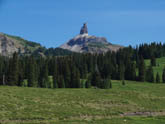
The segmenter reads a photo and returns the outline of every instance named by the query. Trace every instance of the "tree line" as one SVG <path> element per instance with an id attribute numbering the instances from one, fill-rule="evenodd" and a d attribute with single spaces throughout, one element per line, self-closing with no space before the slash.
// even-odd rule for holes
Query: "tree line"
<path id="1" fill-rule="evenodd" d="M 0 56 L 0 85 L 19 86 L 35 87 L 48 88 L 81 88 L 85 87 L 88 88 L 93 87 L 106 89 L 108 88 L 112 88 L 111 80 L 122 80 L 124 85 L 124 80 L 141 81 L 155 82 L 160 83 L 160 76 L 158 72 L 155 80 L 154 73 L 152 67 L 156 65 L 156 58 L 160 57 L 165 56 L 165 44 L 157 43 L 153 43 L 149 44 L 142 44 L 134 48 L 130 46 L 122 49 L 116 52 L 112 52 L 110 51 L 106 53 L 102 54 L 92 54 L 88 53 L 84 54 L 75 54 L 64 56 L 49 56 L 45 57 L 33 56 L 21 56 L 15 52 L 11 58 Z M 150 59 L 151 63 L 149 67 L 146 67 L 144 59 Z M 165 68 L 163 71 L 162 79 L 165 84 Z"/>

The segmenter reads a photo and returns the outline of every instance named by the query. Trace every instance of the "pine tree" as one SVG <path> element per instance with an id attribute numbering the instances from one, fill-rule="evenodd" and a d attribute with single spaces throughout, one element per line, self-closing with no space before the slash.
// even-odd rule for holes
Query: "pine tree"
<path id="1" fill-rule="evenodd" d="M 101 88 L 101 78 L 100 73 L 96 64 L 95 71 L 92 73 L 92 77 L 91 82 L 92 86 L 95 86 L 99 88 L 100 86 Z"/>
<path id="2" fill-rule="evenodd" d="M 156 79 L 156 83 L 160 83 L 160 77 L 158 72 L 157 71 Z"/>
<path id="3" fill-rule="evenodd" d="M 85 83 L 85 88 L 91 88 L 91 84 L 90 81 L 87 80 Z"/>
<path id="4" fill-rule="evenodd" d="M 58 88 L 59 87 L 58 84 L 58 75 L 59 77 L 58 72 L 57 62 L 58 61 L 54 60 L 54 67 L 53 74 L 54 72 L 53 77 L 53 88 Z"/>
<path id="5" fill-rule="evenodd" d="M 162 79 L 163 83 L 165 83 L 165 66 L 163 70 Z"/>
<path id="6" fill-rule="evenodd" d="M 118 76 L 119 74 L 119 80 L 125 79 L 124 78 L 125 68 L 123 63 L 120 63 L 118 71 L 119 70 L 118 74 L 119 72 Z"/>
<path id="7" fill-rule="evenodd" d="M 47 63 L 44 67 L 43 74 L 43 85 L 44 87 L 48 87 L 48 84 L 47 84 L 49 80 L 48 77 L 49 79 L 48 74 L 48 68 Z"/>
<path id="8" fill-rule="evenodd" d="M 104 79 L 102 82 L 101 87 L 100 88 L 104 89 L 108 89 L 112 87 L 111 82 L 111 80 L 109 79 Z"/>
<path id="9" fill-rule="evenodd" d="M 80 79 L 80 75 L 79 71 L 76 67 L 72 65 L 71 78 L 71 88 L 80 88 L 81 86 Z"/>
<path id="10" fill-rule="evenodd" d="M 145 80 L 145 63 L 143 57 L 142 56 L 140 57 L 139 68 L 138 66 L 139 72 L 139 81 L 144 82 Z"/>
<path id="11" fill-rule="evenodd" d="M 53 76 L 53 88 L 58 88 L 57 76 L 56 78 L 56 76 Z"/>
<path id="12" fill-rule="evenodd" d="M 64 88 L 65 88 L 65 84 L 64 79 L 61 75 L 61 87 Z"/>
<path id="13" fill-rule="evenodd" d="M 80 74 L 78 69 L 76 69 L 75 82 L 76 86 L 75 84 L 76 88 L 81 88 L 80 78 Z"/>
<path id="14" fill-rule="evenodd" d="M 36 81 L 37 83 L 36 78 L 35 74 L 36 75 L 35 69 L 36 63 L 34 62 L 34 58 L 32 58 L 28 61 L 31 61 L 29 62 L 28 71 L 28 86 L 31 87 L 36 87 L 37 85 L 37 84 Z"/>
<path id="15" fill-rule="evenodd" d="M 156 66 L 156 59 L 153 55 L 150 60 L 151 62 L 151 66 Z"/>
<path id="16" fill-rule="evenodd" d="M 150 67 L 146 70 L 146 81 L 151 82 L 153 83 L 154 81 L 154 74 L 152 66 L 148 66 Z"/>
<path id="17" fill-rule="evenodd" d="M 53 88 L 58 88 L 58 76 L 54 71 L 53 80 Z"/>
<path id="18" fill-rule="evenodd" d="M 48 67 L 46 62 L 45 65 L 43 67 L 40 72 L 39 81 L 39 86 L 43 88 L 49 87 L 48 86 L 48 84 L 47 84 L 49 80 L 48 75 Z"/>
<path id="19" fill-rule="evenodd" d="M 136 64 L 133 62 L 131 65 L 131 77 L 132 75 L 131 79 L 133 80 L 136 80 Z"/>
<path id="20" fill-rule="evenodd" d="M 68 63 L 66 63 L 64 67 L 64 71 L 65 69 L 64 74 L 65 86 L 66 88 L 70 88 L 70 79 L 71 81 L 70 77 L 71 77 L 70 73 L 70 69 Z"/>
<path id="21" fill-rule="evenodd" d="M 122 84 L 124 87 L 125 83 L 125 80 L 122 80 Z"/>
<path id="22" fill-rule="evenodd" d="M 14 52 L 13 57 L 10 61 L 9 64 L 9 73 L 8 71 L 9 83 L 7 84 L 12 85 L 18 85 L 19 73 L 19 64 L 18 55 L 19 54 L 15 53 Z"/>
<path id="23" fill-rule="evenodd" d="M 110 88 L 112 88 L 112 84 L 111 79 L 109 83 L 110 83 Z"/>

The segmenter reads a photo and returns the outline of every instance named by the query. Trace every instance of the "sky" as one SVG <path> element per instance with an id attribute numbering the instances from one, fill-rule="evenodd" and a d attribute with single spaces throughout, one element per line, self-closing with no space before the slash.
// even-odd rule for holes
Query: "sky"
<path id="1" fill-rule="evenodd" d="M 87 22 L 89 35 L 94 35 L 107 38 L 109 42 L 126 46 L 130 45 L 134 46 L 143 43 L 149 43 L 154 41 L 159 42 L 165 42 L 165 0 L 0 0 L 0 32 L 23 37 L 23 38 L 28 40 L 37 42 L 44 46 L 48 48 L 53 47 L 57 47 L 68 41 L 70 39 L 79 34 L 81 28 L 84 22 Z"/>

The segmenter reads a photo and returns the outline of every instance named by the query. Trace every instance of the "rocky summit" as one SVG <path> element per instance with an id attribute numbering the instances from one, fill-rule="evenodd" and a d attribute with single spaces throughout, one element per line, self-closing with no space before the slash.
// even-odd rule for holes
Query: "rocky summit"
<path id="1" fill-rule="evenodd" d="M 70 40 L 66 43 L 60 46 L 60 48 L 69 50 L 74 52 L 85 53 L 83 52 L 96 53 L 104 53 L 108 51 L 116 51 L 124 47 L 117 45 L 111 44 L 111 43 L 107 41 L 107 39 L 103 37 L 99 37 L 88 35 L 88 30 L 86 22 L 81 29 L 80 32 L 80 34 Z"/>

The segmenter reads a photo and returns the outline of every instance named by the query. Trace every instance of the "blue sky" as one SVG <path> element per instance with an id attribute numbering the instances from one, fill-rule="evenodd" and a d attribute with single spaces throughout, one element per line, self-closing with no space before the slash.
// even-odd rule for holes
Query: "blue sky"
<path id="1" fill-rule="evenodd" d="M 0 0 L 0 31 L 8 34 L 20 36 L 26 39 L 33 41 L 38 42 L 47 47 L 57 47 L 76 35 L 79 34 L 80 28 L 84 22 L 88 23 L 89 34 L 92 35 L 107 37 L 108 41 L 114 44 L 120 44 L 125 46 L 130 45 L 135 45 L 140 43 L 156 41 L 165 41 L 165 0 Z"/>

